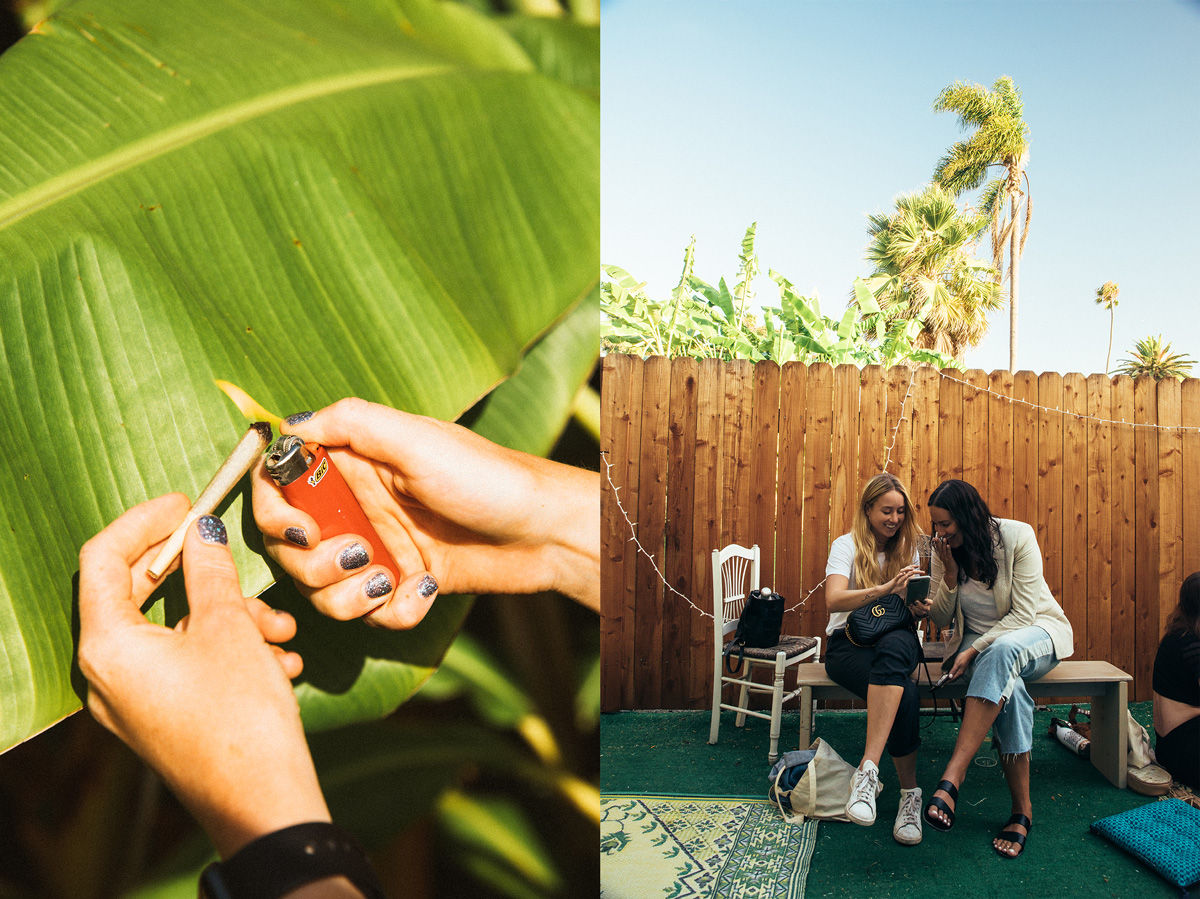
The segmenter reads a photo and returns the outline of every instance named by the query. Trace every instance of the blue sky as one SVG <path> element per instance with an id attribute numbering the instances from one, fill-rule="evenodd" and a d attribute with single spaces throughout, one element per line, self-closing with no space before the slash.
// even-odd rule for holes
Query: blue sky
<path id="1" fill-rule="evenodd" d="M 778 270 L 833 317 L 844 311 L 854 277 L 866 274 L 867 214 L 893 212 L 895 196 L 922 188 L 943 152 L 962 135 L 952 114 L 931 111 L 937 93 L 957 79 L 991 86 L 1000 75 L 1010 75 L 1022 91 L 1029 132 L 1033 224 L 1020 266 L 1018 369 L 1090 373 L 1104 370 L 1110 315 L 1094 302 L 1096 288 L 1109 279 L 1121 285 L 1111 363 L 1114 368 L 1139 338 L 1160 333 L 1179 351 L 1200 359 L 1197 277 L 1200 255 L 1200 4 L 1195 0 L 1100 0 L 1009 2 L 818 0 L 604 0 L 602 10 L 602 262 L 626 268 L 660 298 L 676 285 L 689 236 L 697 238 L 696 273 L 707 281 L 734 280 L 742 235 L 755 220 L 761 265 Z M 991 315 L 989 337 L 967 355 L 967 366 L 990 370 L 1008 367 L 1008 307 Z M 763 275 L 756 284 L 758 302 L 777 305 L 777 288 Z"/>

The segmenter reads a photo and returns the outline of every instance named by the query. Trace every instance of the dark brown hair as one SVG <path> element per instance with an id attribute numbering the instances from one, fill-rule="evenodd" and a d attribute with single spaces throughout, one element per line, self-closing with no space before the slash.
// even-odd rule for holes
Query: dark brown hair
<path id="1" fill-rule="evenodd" d="M 953 549 L 952 554 L 958 566 L 958 576 L 960 584 L 973 574 L 990 589 L 994 586 L 999 572 L 993 551 L 1000 542 L 999 524 L 976 489 L 970 484 L 961 480 L 951 479 L 942 482 L 929 496 L 928 506 L 944 509 L 956 523 L 963 542 L 961 546 Z"/>
<path id="2" fill-rule="evenodd" d="M 1165 633 L 1174 633 L 1183 634 L 1192 633 L 1200 637 L 1200 571 L 1191 574 L 1183 582 L 1180 589 L 1178 604 L 1168 617 L 1166 624 Z"/>

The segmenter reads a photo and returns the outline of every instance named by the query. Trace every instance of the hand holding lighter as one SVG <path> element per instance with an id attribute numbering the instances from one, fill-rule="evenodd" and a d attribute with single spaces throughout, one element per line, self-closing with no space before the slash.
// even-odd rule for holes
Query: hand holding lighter
<path id="1" fill-rule="evenodd" d="M 394 587 L 400 582 L 399 567 L 388 551 L 324 447 L 314 444 L 307 444 L 297 435 L 284 435 L 276 440 L 267 453 L 265 464 L 268 473 L 280 488 L 289 503 L 310 515 L 320 527 L 322 540 L 348 533 L 358 535 L 370 544 L 373 563 L 384 566 L 389 572 Z"/>

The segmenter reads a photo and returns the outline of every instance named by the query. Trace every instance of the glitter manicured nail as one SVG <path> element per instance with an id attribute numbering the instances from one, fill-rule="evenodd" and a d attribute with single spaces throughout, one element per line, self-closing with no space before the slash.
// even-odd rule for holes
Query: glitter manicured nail
<path id="1" fill-rule="evenodd" d="M 284 421 L 289 425 L 296 425 L 307 421 L 313 417 L 314 413 L 310 411 L 305 411 L 293 414 L 287 417 Z"/>
<path id="2" fill-rule="evenodd" d="M 437 592 L 438 588 L 438 583 L 431 575 L 425 575 L 418 584 L 417 589 L 418 594 L 423 598 L 427 598 Z"/>
<path id="3" fill-rule="evenodd" d="M 225 526 L 220 518 L 210 515 L 203 515 L 197 521 L 197 528 L 199 535 L 206 543 L 226 545 L 228 540 Z"/>
<path id="4" fill-rule="evenodd" d="M 306 533 L 304 529 L 299 527 L 288 527 L 284 532 L 285 538 L 294 544 L 303 547 L 308 547 L 309 545 Z"/>
<path id="5" fill-rule="evenodd" d="M 381 572 L 376 574 L 370 578 L 366 584 L 365 592 L 368 597 L 373 599 L 384 596 L 392 591 L 392 585 L 390 579 L 387 574 Z"/>
<path id="6" fill-rule="evenodd" d="M 356 542 L 348 546 L 339 554 L 338 561 L 339 566 L 344 570 L 354 570 L 366 566 L 369 562 L 369 557 L 364 547 L 360 544 Z"/>

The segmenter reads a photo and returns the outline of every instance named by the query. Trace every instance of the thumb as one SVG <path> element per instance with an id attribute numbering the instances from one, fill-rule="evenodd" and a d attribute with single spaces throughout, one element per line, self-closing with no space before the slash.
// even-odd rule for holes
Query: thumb
<path id="1" fill-rule="evenodd" d="M 183 554 L 184 579 L 190 612 L 194 622 L 204 617 L 206 612 L 220 604 L 235 601 L 244 607 L 244 597 L 241 591 L 237 571 L 227 544 L 227 531 L 221 519 L 211 515 L 203 515 L 189 528 L 185 538 Z"/>

